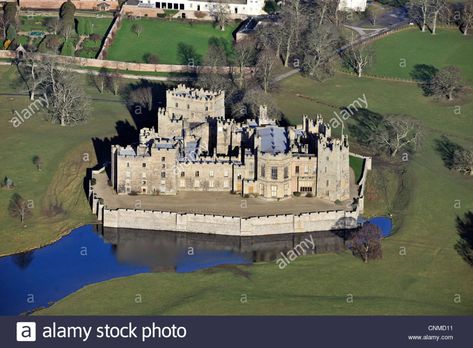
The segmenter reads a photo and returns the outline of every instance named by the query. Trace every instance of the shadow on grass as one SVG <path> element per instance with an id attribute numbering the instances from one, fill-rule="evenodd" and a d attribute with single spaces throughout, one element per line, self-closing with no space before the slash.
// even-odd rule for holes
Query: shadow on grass
<path id="1" fill-rule="evenodd" d="M 449 169 L 453 169 L 455 153 L 456 152 L 463 149 L 461 146 L 453 142 L 444 135 L 443 134 L 440 138 L 435 140 L 435 148 L 441 157 L 442 161 L 443 161 L 445 166 Z"/>
<path id="2" fill-rule="evenodd" d="M 457 216 L 456 221 L 456 226 L 458 234 L 460 238 L 455 245 L 455 249 L 462 258 L 469 264 L 473 266 L 473 211 L 469 211 L 465 213 L 463 219 Z"/>
<path id="3" fill-rule="evenodd" d="M 433 77 L 437 74 L 438 70 L 437 68 L 431 65 L 423 64 L 416 64 L 413 69 L 410 73 L 411 78 L 418 82 L 418 86 L 422 89 L 425 96 L 430 96 L 433 94 L 431 84 Z"/>

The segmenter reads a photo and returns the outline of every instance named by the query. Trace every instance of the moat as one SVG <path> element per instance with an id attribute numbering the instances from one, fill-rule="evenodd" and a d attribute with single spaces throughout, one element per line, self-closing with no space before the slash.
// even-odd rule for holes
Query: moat
<path id="1" fill-rule="evenodd" d="M 17 254 L 0 258 L 0 277 L 9 281 L 3 281 L 0 290 L 0 315 L 16 315 L 29 312 L 57 301 L 87 285 L 115 278 L 150 272 L 190 272 L 225 265 L 249 264 L 260 261 L 273 261 L 302 241 L 310 237 L 316 247 L 305 252 L 309 253 L 336 252 L 344 249 L 344 239 L 341 231 L 333 232 L 326 231 L 309 233 L 283 234 L 275 236 L 243 237 L 129 229 L 104 228 L 94 225 L 86 225 L 75 230 L 55 243 L 29 252 Z"/>

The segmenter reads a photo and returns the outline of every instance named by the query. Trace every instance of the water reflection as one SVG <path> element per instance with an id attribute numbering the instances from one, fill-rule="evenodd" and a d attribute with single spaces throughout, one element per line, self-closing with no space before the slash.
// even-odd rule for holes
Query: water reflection
<path id="1" fill-rule="evenodd" d="M 43 307 L 68 295 L 86 285 L 124 276 L 147 272 L 188 272 L 228 264 L 250 264 L 257 261 L 272 261 L 293 248 L 302 241 L 312 237 L 316 248 L 304 250 L 308 253 L 335 252 L 344 249 L 343 233 L 322 232 L 254 237 L 239 237 L 185 233 L 105 228 L 88 225 L 79 228 L 51 245 L 32 251 L 0 258 L 0 315 L 15 315 Z"/>

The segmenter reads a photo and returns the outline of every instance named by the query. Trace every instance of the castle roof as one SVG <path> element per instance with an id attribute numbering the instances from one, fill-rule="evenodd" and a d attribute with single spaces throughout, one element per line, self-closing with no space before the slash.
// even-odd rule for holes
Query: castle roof
<path id="1" fill-rule="evenodd" d="M 276 126 L 267 126 L 257 130 L 258 135 L 261 139 L 261 144 L 260 151 L 263 153 L 268 153 L 272 154 L 285 153 L 287 152 L 289 147 L 289 143 L 286 129 L 282 127 Z"/>

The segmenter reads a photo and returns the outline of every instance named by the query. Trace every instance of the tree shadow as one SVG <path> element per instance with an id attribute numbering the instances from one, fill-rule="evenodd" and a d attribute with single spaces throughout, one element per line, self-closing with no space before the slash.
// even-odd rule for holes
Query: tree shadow
<path id="1" fill-rule="evenodd" d="M 28 252 L 24 252 L 12 255 L 12 260 L 21 270 L 25 270 L 31 263 L 34 257 L 34 251 L 26 251 Z"/>
<path id="2" fill-rule="evenodd" d="M 463 219 L 457 216 L 456 221 L 456 226 L 457 232 L 460 238 L 455 245 L 455 249 L 460 256 L 469 264 L 473 266 L 473 211 L 469 211 L 464 214 Z"/>
<path id="3" fill-rule="evenodd" d="M 439 153 L 444 164 L 448 169 L 452 169 L 454 164 L 454 160 L 455 152 L 463 149 L 461 146 L 453 142 L 444 135 L 439 138 L 434 140 L 435 146 L 435 150 Z"/>
<path id="4" fill-rule="evenodd" d="M 364 145 L 368 145 L 372 143 L 375 135 L 376 135 L 379 128 L 382 124 L 384 120 L 383 115 L 369 110 L 370 109 L 358 109 L 352 116 L 354 123 L 348 125 L 349 134 L 354 137 L 360 144 Z"/>
<path id="5" fill-rule="evenodd" d="M 431 65 L 423 64 L 416 64 L 413 69 L 410 73 L 411 78 L 417 81 L 420 88 L 422 89 L 425 96 L 429 96 L 433 94 L 431 86 L 431 81 L 436 74 L 437 74 L 438 70 L 437 68 Z"/>
<path id="6" fill-rule="evenodd" d="M 180 64 L 194 67 L 200 65 L 202 61 L 202 55 L 198 54 L 194 46 L 183 42 L 179 42 L 177 46 L 177 54 L 179 61 Z"/>

